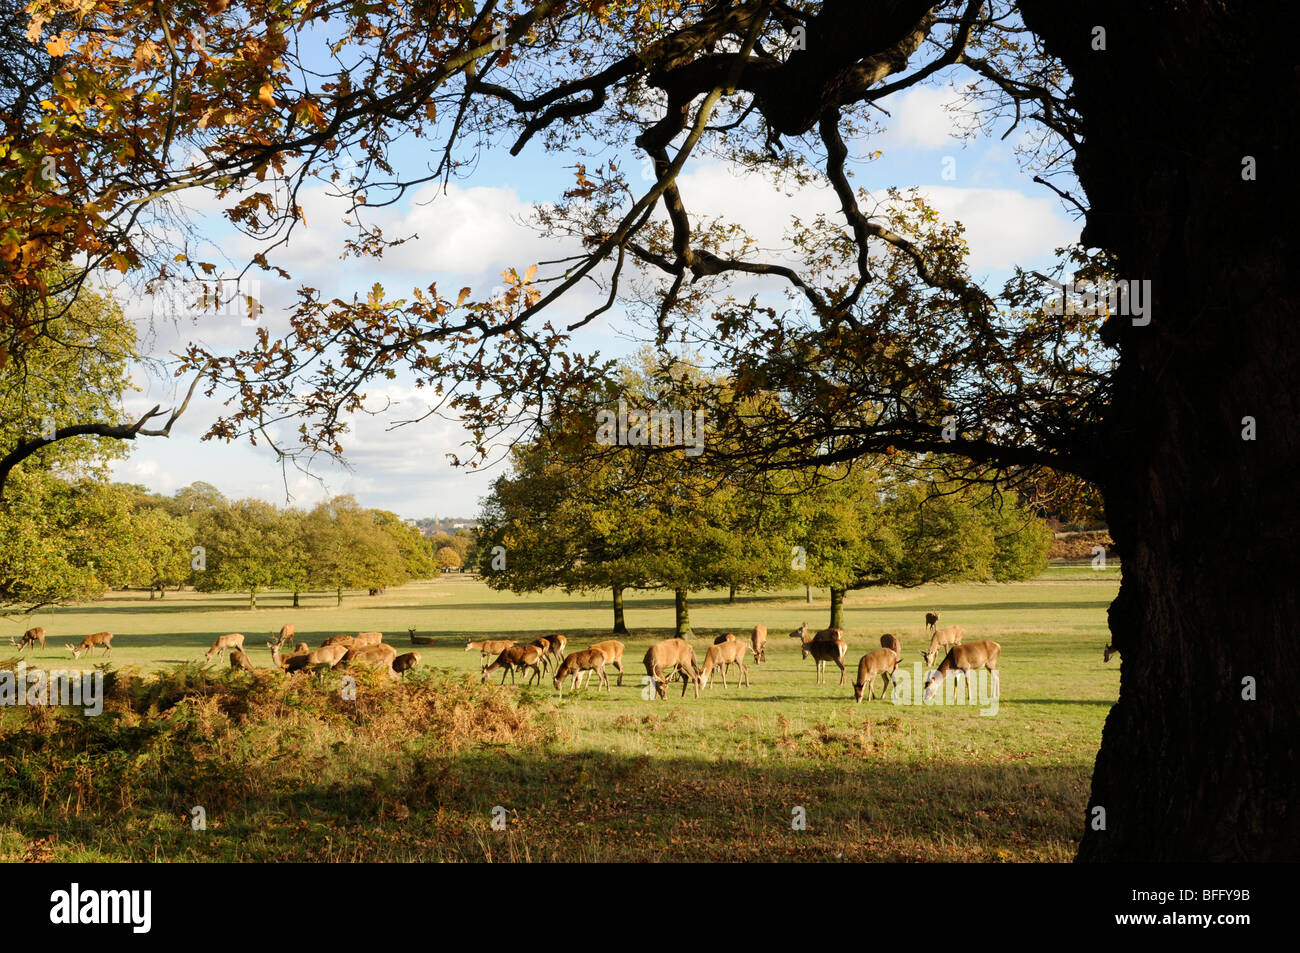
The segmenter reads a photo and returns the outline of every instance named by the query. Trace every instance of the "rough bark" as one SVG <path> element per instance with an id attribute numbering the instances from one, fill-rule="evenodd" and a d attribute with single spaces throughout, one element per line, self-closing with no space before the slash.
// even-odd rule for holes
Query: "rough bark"
<path id="1" fill-rule="evenodd" d="M 1300 856 L 1300 813 L 1292 803 L 1300 786 L 1300 711 L 1289 686 L 1300 598 L 1290 566 L 1300 524 L 1293 488 L 1300 463 L 1300 297 L 1296 289 L 1297 233 L 1288 216 L 1298 207 L 1294 157 L 1300 153 L 1300 79 L 1294 66 L 1295 4 L 1117 2 L 1082 5 L 1024 0 L 1025 21 L 1069 67 L 1086 132 L 1075 166 L 1090 203 L 1084 242 L 1116 253 L 1123 277 L 1152 280 L 1154 305 L 1149 326 L 1113 318 L 1108 329 L 1121 354 L 1102 450 L 1109 464 L 1102 481 L 1108 523 L 1124 568 L 1120 593 L 1110 609 L 1110 628 L 1123 663 L 1120 696 L 1104 727 L 1078 859 L 1088 861 L 1179 860 L 1293 860 Z M 1089 48 L 1093 25 L 1107 26 L 1107 50 Z M 1254 156 L 1259 178 L 1243 181 L 1243 157 Z M 1243 440 L 1244 416 L 1257 420 L 1257 440 Z M 1105 808 L 1105 828 L 1098 827 L 1095 807 Z"/>
<path id="2" fill-rule="evenodd" d="M 832 588 L 830 590 L 830 616 L 829 627 L 843 629 L 843 607 L 845 594 L 845 590 Z"/>
<path id="3" fill-rule="evenodd" d="M 612 586 L 613 598 L 613 612 L 614 616 L 613 633 L 627 635 L 628 631 L 625 623 L 624 610 L 623 593 L 624 589 L 620 586 Z"/>
<path id="4" fill-rule="evenodd" d="M 683 589 L 676 589 L 675 597 L 676 638 L 689 639 L 692 633 L 690 625 L 688 599 L 688 591 Z"/>

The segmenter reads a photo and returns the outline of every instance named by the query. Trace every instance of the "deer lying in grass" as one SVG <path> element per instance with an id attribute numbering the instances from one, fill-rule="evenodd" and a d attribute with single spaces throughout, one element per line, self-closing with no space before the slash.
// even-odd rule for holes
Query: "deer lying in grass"
<path id="1" fill-rule="evenodd" d="M 251 672 L 255 671 L 255 667 L 247 655 L 239 648 L 231 648 L 229 658 L 230 668 L 234 670 L 242 670 Z"/>
<path id="2" fill-rule="evenodd" d="M 713 644 L 707 651 L 703 665 L 700 680 L 701 687 L 707 688 L 712 673 L 715 668 L 721 668 L 724 688 L 728 687 L 726 677 L 727 666 L 732 663 L 739 665 L 742 685 L 749 686 L 747 670 L 743 660 L 749 646 L 735 639 Z"/>
<path id="3" fill-rule="evenodd" d="M 215 655 L 219 655 L 228 650 L 242 650 L 244 645 L 244 635 L 239 633 L 232 633 L 225 635 L 219 636 L 213 644 L 205 654 L 205 663 L 211 660 Z"/>
<path id="4" fill-rule="evenodd" d="M 863 656 L 859 662 L 857 678 L 853 686 L 855 703 L 861 703 L 864 689 L 868 691 L 868 700 L 874 700 L 874 683 L 878 676 L 885 676 L 885 684 L 882 688 L 882 700 L 886 695 L 887 686 L 892 683 L 899 660 L 899 654 L 889 647 L 882 647 Z"/>
<path id="5" fill-rule="evenodd" d="M 654 685 L 657 697 L 661 699 L 666 698 L 667 682 L 667 673 L 675 670 L 683 675 L 682 697 L 684 697 L 687 686 L 687 680 L 694 685 L 695 697 L 699 698 L 700 686 L 700 669 L 694 649 L 689 642 L 679 638 L 672 638 L 656 644 L 650 647 L 643 658 L 645 668 Z"/>
<path id="6" fill-rule="evenodd" d="M 408 632 L 410 640 L 410 644 L 415 645 L 436 645 L 434 637 L 416 636 L 416 628 L 408 628 Z"/>
<path id="7" fill-rule="evenodd" d="M 888 648 L 892 650 L 901 658 L 901 646 L 897 637 L 891 634 L 885 634 L 880 637 L 880 644 L 882 648 Z"/>
<path id="8" fill-rule="evenodd" d="M 481 681 L 486 681 L 487 677 L 497 668 L 504 668 L 501 684 L 504 684 L 506 673 L 510 675 L 513 685 L 515 681 L 515 669 L 531 669 L 533 674 L 526 684 L 530 684 L 534 677 L 539 683 L 542 676 L 541 666 L 546 652 L 539 646 L 531 644 L 527 645 L 510 644 L 500 652 L 495 661 L 483 670 Z"/>
<path id="9" fill-rule="evenodd" d="M 43 651 L 45 647 L 46 632 L 45 628 L 39 626 L 28 629 L 23 635 L 20 641 L 10 638 L 11 644 L 17 645 L 20 653 L 29 646 L 35 646 L 38 642 L 40 647 Z"/>
<path id="10" fill-rule="evenodd" d="M 359 633 L 354 637 L 352 644 L 352 648 L 357 648 L 375 646 L 382 644 L 383 636 L 383 632 L 371 631 Z"/>
<path id="11" fill-rule="evenodd" d="M 347 648 L 352 648 L 355 642 L 355 637 L 348 634 L 336 634 L 325 639 L 322 644 L 322 647 L 337 645 L 341 645 Z"/>
<path id="12" fill-rule="evenodd" d="M 309 665 L 309 653 L 298 653 L 287 655 L 280 655 L 281 642 L 275 641 L 270 641 L 266 644 L 271 650 L 274 667 L 286 673 L 292 673 L 304 670 Z"/>
<path id="13" fill-rule="evenodd" d="M 598 647 L 577 651 L 566 656 L 558 666 L 553 681 L 554 686 L 562 696 L 564 679 L 572 677 L 572 690 L 576 691 L 585 679 L 589 680 L 591 672 L 595 672 L 604 690 L 609 691 L 608 677 L 605 672 L 606 656 Z"/>
<path id="14" fill-rule="evenodd" d="M 416 667 L 420 661 L 420 655 L 416 652 L 409 652 L 398 656 L 393 661 L 392 668 L 395 673 L 400 675 Z"/>
<path id="15" fill-rule="evenodd" d="M 924 663 L 928 667 L 933 664 L 941 649 L 950 649 L 961 644 L 964 634 L 963 626 L 952 626 L 941 629 L 935 629 L 927 650 L 923 652 Z"/>
<path id="16" fill-rule="evenodd" d="M 477 641 L 467 640 L 464 651 L 478 650 L 481 656 L 481 672 L 486 669 L 490 659 L 497 656 L 507 648 L 516 645 L 515 640 L 495 640 Z"/>
<path id="17" fill-rule="evenodd" d="M 616 640 L 607 640 L 592 645 L 589 649 L 601 651 L 605 656 L 605 666 L 614 666 L 618 672 L 618 679 L 617 683 L 621 688 L 623 681 L 623 659 L 625 648 L 624 643 Z"/>
<path id="18" fill-rule="evenodd" d="M 801 643 L 802 659 L 812 655 L 816 662 L 817 674 L 817 684 L 823 684 L 826 661 L 834 661 L 841 670 L 841 686 L 846 676 L 846 670 L 843 661 L 848 647 L 842 636 L 842 630 L 835 628 L 820 631 L 812 638 L 808 638 L 807 623 L 802 628 L 790 633 L 790 637 L 799 639 Z"/>
<path id="19" fill-rule="evenodd" d="M 992 674 L 992 693 L 995 698 L 1000 694 L 1000 679 L 997 667 L 1001 646 L 995 641 L 988 640 L 953 646 L 937 669 L 931 673 L 925 684 L 924 697 L 928 698 L 933 696 L 936 684 L 951 671 L 960 671 L 966 686 L 966 695 L 969 700 L 969 673 L 973 670 L 988 669 Z"/>
<path id="20" fill-rule="evenodd" d="M 72 652 L 74 658 L 79 658 L 83 652 L 93 655 L 93 648 L 102 646 L 105 650 L 102 654 L 106 656 L 111 653 L 113 634 L 109 632 L 99 632 L 87 635 L 78 646 L 66 645 L 67 649 Z"/>
<path id="21" fill-rule="evenodd" d="M 1111 657 L 1118 654 L 1118 650 L 1114 648 L 1113 644 L 1109 644 L 1104 648 L 1103 655 L 1103 659 L 1104 663 L 1108 663 Z"/>
<path id="22" fill-rule="evenodd" d="M 752 641 L 755 664 L 766 663 L 765 648 L 767 637 L 767 627 L 763 625 L 756 625 L 753 630 L 752 635 Z"/>

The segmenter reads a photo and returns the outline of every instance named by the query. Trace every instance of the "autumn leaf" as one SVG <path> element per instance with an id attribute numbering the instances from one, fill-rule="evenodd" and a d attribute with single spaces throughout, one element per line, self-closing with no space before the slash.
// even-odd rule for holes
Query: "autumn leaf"
<path id="1" fill-rule="evenodd" d="M 460 291 L 457 301 L 457 307 L 462 306 L 472 291 L 469 287 L 463 287 Z"/>
<path id="2" fill-rule="evenodd" d="M 531 282 L 536 275 L 538 270 L 538 265 L 533 263 L 526 271 L 523 280 L 525 284 Z"/>
<path id="3" fill-rule="evenodd" d="M 274 108 L 275 102 L 273 97 L 274 89 L 273 85 L 269 82 L 265 82 L 260 86 L 257 99 L 269 108 Z"/>
<path id="4" fill-rule="evenodd" d="M 63 56 L 71 49 L 66 36 L 61 35 L 46 42 L 45 47 L 47 54 L 53 57 Z"/>

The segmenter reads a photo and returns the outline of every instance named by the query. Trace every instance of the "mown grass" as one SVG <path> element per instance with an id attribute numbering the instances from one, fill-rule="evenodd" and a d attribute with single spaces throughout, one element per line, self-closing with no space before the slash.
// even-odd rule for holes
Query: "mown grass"
<path id="1" fill-rule="evenodd" d="M 551 687 L 480 685 L 478 655 L 463 651 L 465 637 L 526 637 L 559 629 L 575 648 L 608 637 L 611 612 L 605 596 L 500 595 L 472 578 L 450 576 L 372 597 L 351 594 L 338 609 L 331 593 L 292 611 L 278 595 L 249 612 L 245 597 L 172 593 L 161 601 L 133 592 L 6 626 L 46 625 L 51 641 L 28 665 L 78 668 L 61 644 L 102 628 L 116 632 L 109 705 L 101 718 L 23 708 L 0 711 L 0 860 L 1068 860 L 1077 842 L 1102 723 L 1118 692 L 1118 661 L 1102 664 L 1107 608 L 1119 581 L 1114 565 L 1101 573 L 1078 567 L 1052 569 L 1033 582 L 996 586 L 958 585 L 852 594 L 846 611 L 851 665 L 843 687 L 833 666 L 823 687 L 786 633 L 804 621 L 825 625 L 825 597 L 808 607 L 801 592 L 743 596 L 729 605 L 724 594 L 696 596 L 691 609 L 698 655 L 722 631 L 745 633 L 757 621 L 771 629 L 767 665 L 750 665 L 750 687 L 714 683 L 698 701 L 675 686 L 664 703 L 644 700 L 641 657 L 648 645 L 672 634 L 672 595 L 629 593 L 625 685 L 558 698 Z M 902 639 L 905 669 L 918 661 L 925 612 L 1003 645 L 1000 705 L 991 718 L 974 706 L 853 705 L 850 687 L 858 658 L 889 631 Z M 439 641 L 419 648 L 423 667 L 397 686 L 361 675 L 356 702 L 341 699 L 337 674 L 321 683 L 262 672 L 254 679 L 195 664 L 217 633 L 244 631 L 257 665 L 269 664 L 264 635 L 290 620 L 313 646 L 330 633 L 379 628 L 405 652 L 408 626 Z M 191 829 L 193 806 L 207 810 L 207 830 Z M 493 829 L 494 808 L 502 808 L 505 830 Z M 807 829 L 791 826 L 801 810 Z"/>

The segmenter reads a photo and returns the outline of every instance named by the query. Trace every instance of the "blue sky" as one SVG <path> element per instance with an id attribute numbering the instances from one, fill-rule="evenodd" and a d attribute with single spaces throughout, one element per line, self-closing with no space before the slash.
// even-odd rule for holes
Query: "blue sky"
<path id="1" fill-rule="evenodd" d="M 262 320 L 275 330 L 299 283 L 348 298 L 379 281 L 393 298 L 435 281 L 446 295 L 467 284 L 477 291 L 500 284 L 500 271 L 556 257 L 557 246 L 518 223 L 533 203 L 551 201 L 572 182 L 571 159 L 546 153 L 534 141 L 515 159 L 501 151 L 483 155 L 471 179 L 454 182 L 443 195 L 434 184 L 421 188 L 381 214 L 386 235 L 419 234 L 378 261 L 338 260 L 347 231 L 341 223 L 342 209 L 319 188 L 302 196 L 308 222 L 274 260 L 294 275 L 290 284 L 263 280 L 257 292 L 267 310 Z M 139 439 L 129 458 L 114 465 L 114 478 L 169 493 L 198 479 L 213 483 L 233 498 L 250 497 L 307 506 L 330 494 L 352 493 L 365 505 L 393 510 L 403 516 L 472 516 L 500 468 L 477 472 L 451 468 L 444 454 L 460 450 L 464 435 L 452 421 L 439 420 L 393 429 L 390 418 L 361 417 L 344 443 L 350 470 L 318 463 L 310 476 L 280 466 L 269 448 L 198 440 L 219 410 L 213 402 L 197 399 L 167 439 Z M 855 185 L 873 192 L 917 186 L 943 218 L 966 225 L 972 273 L 996 289 L 1016 265 L 1041 268 L 1053 260 L 1052 250 L 1077 238 L 1080 225 L 1051 193 L 1016 163 L 1015 137 L 1000 141 L 1004 127 L 966 141 L 957 136 L 967 121 L 943 109 L 958 93 L 940 85 L 915 88 L 891 100 L 885 130 L 850 144 Z M 826 188 L 809 189 L 786 199 L 720 161 L 696 158 L 682 179 L 682 190 L 693 215 L 718 214 L 740 219 L 762 242 L 776 248 L 792 213 L 809 218 L 819 208 L 836 208 Z M 255 332 L 233 316 L 207 316 L 196 322 L 150 321 L 158 304 L 120 292 L 123 306 L 140 327 L 145 352 L 163 357 L 192 338 L 220 348 L 237 348 Z M 253 247 L 209 215 L 214 205 L 203 195 L 186 198 L 202 233 L 234 261 Z M 612 356 L 632 349 L 616 311 L 584 330 L 580 343 Z M 400 417 L 416 414 L 425 406 L 408 381 L 397 380 L 368 390 L 374 400 L 396 400 Z M 176 382 L 151 378 L 142 371 L 136 377 L 143 390 L 128 401 L 129 412 L 174 400 Z M 567 316 L 596 300 L 584 290 L 561 304 Z M 414 169 L 421 156 L 415 144 L 403 144 L 402 156 Z M 860 158 L 877 149 L 884 154 L 868 163 Z"/>

